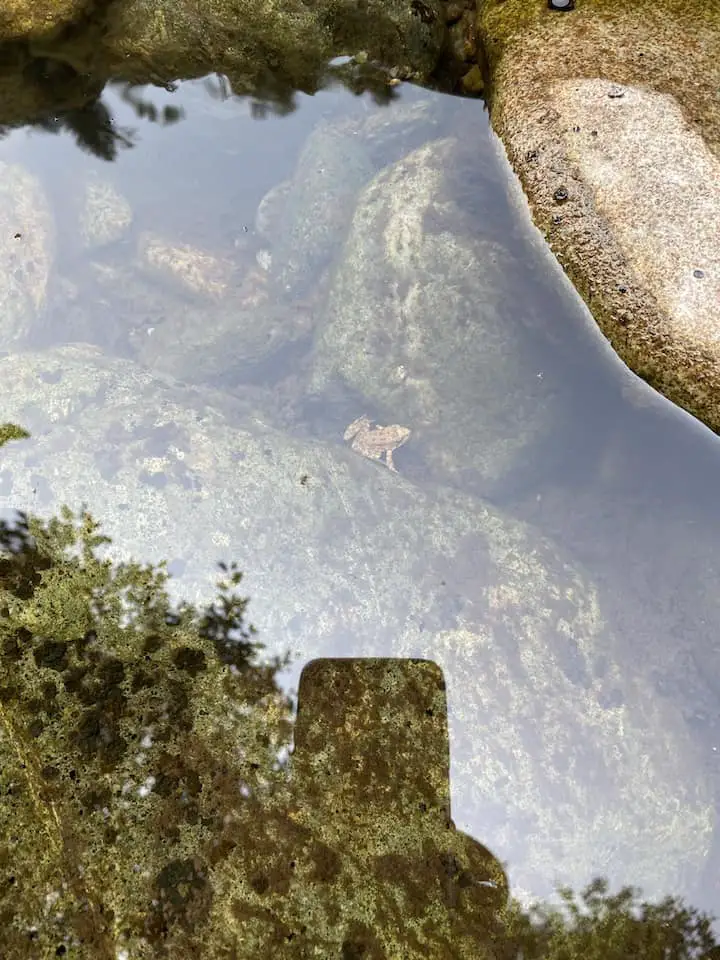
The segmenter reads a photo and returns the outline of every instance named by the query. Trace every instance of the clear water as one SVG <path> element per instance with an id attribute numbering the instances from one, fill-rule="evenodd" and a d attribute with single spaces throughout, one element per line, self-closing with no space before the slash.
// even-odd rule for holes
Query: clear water
<path id="1" fill-rule="evenodd" d="M 0 142 L 0 160 L 25 167 L 42 185 L 54 223 L 54 253 L 45 308 L 21 347 L 48 350 L 77 340 L 95 343 L 105 354 L 141 364 L 153 355 L 165 379 L 175 376 L 170 340 L 164 352 L 143 354 L 143 344 L 177 310 L 204 315 L 209 329 L 217 321 L 219 300 L 187 289 L 184 278 L 163 264 L 154 272 L 137 265 L 145 233 L 161 236 L 165 251 L 181 245 L 237 267 L 236 279 L 250 273 L 264 297 L 276 298 L 280 309 L 323 313 L 323 273 L 302 278 L 303 297 L 288 298 L 261 275 L 266 244 L 257 229 L 257 206 L 272 187 L 293 175 L 306 140 L 319 125 L 353 121 L 361 132 L 372 117 L 383 113 L 389 125 L 411 103 L 438 102 L 441 125 L 412 128 L 406 154 L 427 141 L 464 131 L 471 146 L 454 186 L 461 191 L 452 209 L 463 213 L 462 229 L 500 253 L 485 282 L 489 315 L 478 300 L 477 336 L 484 337 L 483 318 L 500 311 L 523 357 L 528 403 L 547 404 L 547 418 L 536 423 L 502 472 L 458 468 L 456 439 L 443 454 L 444 439 L 484 416 L 506 424 L 508 443 L 517 439 L 516 410 L 525 389 L 496 375 L 490 399 L 478 369 L 476 407 L 465 369 L 458 371 L 458 402 L 444 399 L 430 424 L 408 422 L 385 403 L 382 388 L 372 397 L 347 380 L 318 387 L 316 325 L 261 361 L 227 363 L 205 380 L 228 401 L 227 422 L 247 423 L 248 408 L 293 440 L 299 482 L 312 493 L 315 477 L 297 450 L 338 451 L 338 503 L 357 482 L 357 499 L 321 534 L 347 543 L 347 569 L 337 571 L 336 622 L 313 655 L 398 654 L 390 612 L 400 600 L 386 572 L 399 561 L 419 584 L 442 577 L 442 605 L 435 592 L 416 635 L 432 635 L 422 654 L 432 656 L 433 636 L 458 627 L 478 598 L 483 576 L 461 542 L 443 541 L 436 558 L 419 553 L 400 517 L 418 490 L 428 508 L 459 496 L 465 516 L 487 503 L 500 515 L 526 522 L 597 589 L 599 612 L 623 654 L 618 668 L 650 717 L 669 719 L 686 739 L 666 741 L 692 744 L 693 760 L 677 755 L 677 778 L 703 778 L 706 805 L 716 806 L 720 777 L 720 660 L 717 576 L 720 571 L 719 442 L 715 436 L 639 382 L 614 356 L 536 234 L 511 185 L 481 105 L 403 87 L 387 108 L 336 90 L 298 99 L 298 110 L 286 116 L 254 117 L 246 102 L 224 94 L 220 80 L 179 83 L 173 92 L 143 88 L 132 95 L 155 107 L 156 120 L 140 116 L 120 87 L 108 87 L 103 98 L 119 143 L 111 162 L 80 147 L 68 131 L 17 130 Z M 258 541 L 251 551 L 236 541 L 217 538 L 218 558 L 241 555 L 252 620 L 270 651 L 292 647 L 297 655 L 285 681 L 293 688 L 309 655 L 298 644 L 324 609 L 312 600 L 313 568 L 294 574 L 295 567 L 325 549 L 309 540 L 307 517 L 286 535 L 307 551 L 273 556 L 281 542 L 270 519 L 263 543 L 261 516 L 246 519 Z M 512 890 L 515 881 L 513 853 L 521 843 L 522 815 L 508 815 L 502 798 L 483 809 L 463 790 L 452 797 L 454 821 L 506 862 Z M 83 185 L 94 176 L 113 186 L 132 210 L 132 223 L 106 245 L 83 245 L 77 221 Z M 409 440 L 394 450 L 397 478 L 342 439 L 347 425 L 362 414 L 412 430 Z M 701 865 L 678 869 L 678 894 L 711 911 L 719 903 L 720 848 L 716 831 Z M 611 818 L 591 829 L 607 841 L 596 863 L 584 852 L 571 879 L 604 871 L 614 887 L 629 881 L 652 887 L 653 876 L 633 872 L 625 854 L 609 855 L 617 826 Z M 43 445 L 36 456 L 38 481 L 3 492 L 2 507 L 52 512 L 67 496 L 63 482 L 43 473 Z M 34 443 L 57 432 L 57 414 L 32 395 L 23 409 L 14 392 L 0 419 L 20 422 L 27 412 Z M 488 718 L 461 708 L 448 677 L 452 742 L 488 735 Z M 576 641 L 558 623 L 555 649 L 546 649 L 578 690 L 585 684 Z M 151 532 L 131 545 L 138 560 L 168 558 L 181 586 L 192 560 L 167 554 Z M 228 505 L 240 530 L 247 504 L 203 474 L 206 495 Z M 615 773 L 608 766 L 594 782 L 591 770 L 576 772 L 589 796 L 604 793 Z M 423 358 L 427 382 L 454 376 L 437 352 Z M 201 512 L 177 518 L 191 541 L 211 534 L 192 525 L 208 522 Z M 538 727 L 564 687 L 538 691 Z M 297 609 L 295 619 L 272 605 L 279 591 L 290 595 Z M 618 819 L 635 799 L 619 790 L 611 807 Z M 495 719 L 508 703 L 499 696 L 497 702 L 479 701 Z M 89 507 L 103 522 L 106 491 Z M 394 505 L 393 481 L 412 491 Z M 334 358 L 335 370 L 354 370 L 352 358 Z M 364 580 L 355 597 L 347 589 L 353 576 Z M 194 366 L 185 355 L 178 377 L 182 380 Z M 474 664 L 479 674 L 488 667 L 479 648 Z M 648 742 L 666 736 L 662 726 L 648 732 Z M 545 874 L 556 883 L 568 882 L 561 870 Z M 544 830 L 528 813 L 527 833 Z M 378 501 L 369 492 L 376 481 L 384 492 Z M 519 790 L 523 771 L 509 763 Z M 359 640 L 352 625 L 360 622 L 367 634 Z M 522 894 L 546 896 L 543 885 Z M 505 344 L 499 354 L 512 370 Z M 133 490 L 122 489 L 133 508 Z M 560 813 L 550 829 L 562 828 Z"/>

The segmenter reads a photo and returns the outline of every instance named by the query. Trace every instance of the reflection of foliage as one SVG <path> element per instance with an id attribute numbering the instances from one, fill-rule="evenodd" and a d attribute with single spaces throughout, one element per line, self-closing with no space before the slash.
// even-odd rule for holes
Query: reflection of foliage
<path id="1" fill-rule="evenodd" d="M 616 894 L 609 894 L 607 881 L 598 878 L 589 884 L 579 896 L 568 889 L 561 890 L 562 907 L 537 906 L 527 913 L 515 906 L 508 927 L 512 932 L 508 939 L 507 960 L 630 960 L 720 960 L 720 949 L 712 933 L 712 918 L 686 905 L 678 898 L 668 897 L 658 904 L 641 902 L 637 891 L 626 886 Z"/>
<path id="2" fill-rule="evenodd" d="M 260 955 L 376 957 L 401 955 L 393 946 L 412 934 L 402 955 L 409 958 L 452 955 L 480 960 L 485 935 L 498 929 L 486 905 L 496 895 L 473 883 L 474 844 L 439 820 L 435 836 L 403 820 L 371 825 L 376 851 L 367 855 L 363 819 L 354 827 L 306 802 L 284 759 L 290 732 L 290 700 L 276 687 L 276 671 L 286 661 L 257 662 L 258 645 L 245 621 L 247 600 L 238 595 L 241 572 L 228 565 L 218 600 L 205 611 L 169 603 L 165 569 L 129 563 L 116 565 L 98 555 L 108 541 L 88 514 L 75 521 L 67 508 L 60 517 L 46 521 L 22 516 L 12 525 L 0 521 L 0 927 L 3 931 L 3 960 L 58 956 L 77 958 L 156 957 L 251 957 Z"/>
<path id="3" fill-rule="evenodd" d="M 0 520 L 0 924 L 3 960 L 64 956 L 75 960 L 115 958 L 301 956 L 439 958 L 449 956 L 485 960 L 719 960 L 708 918 L 673 898 L 656 905 L 641 903 L 631 889 L 612 896 L 602 881 L 593 882 L 578 899 L 566 890 L 564 909 L 503 907 L 504 893 L 482 883 L 494 861 L 478 843 L 419 812 L 408 820 L 408 804 L 400 803 L 394 816 L 361 804 L 354 820 L 330 816 L 337 799 L 322 781 L 309 786 L 284 759 L 291 732 L 291 701 L 277 688 L 276 673 L 286 660 L 259 661 L 262 648 L 246 620 L 247 600 L 238 593 L 243 577 L 234 565 L 225 566 L 217 600 L 204 610 L 169 601 L 165 568 L 113 563 L 99 554 L 108 542 L 88 514 L 75 520 L 68 509 L 49 522 L 22 516 L 12 524 Z M 0 444 L 23 436 L 20 427 L 0 427 Z"/>
<path id="4" fill-rule="evenodd" d="M 281 93 L 276 93 L 271 84 L 264 97 L 259 90 L 250 97 L 250 115 L 255 119 L 261 120 L 272 114 L 278 116 L 290 115 L 296 109 L 297 105 L 293 91 L 285 91 Z M 224 74 L 215 72 L 204 78 L 203 88 L 210 98 L 222 102 L 235 99 L 243 99 L 248 95 L 243 93 L 235 93 L 230 78 Z"/>
<path id="5" fill-rule="evenodd" d="M 57 133 L 63 131 L 69 131 L 81 149 L 107 161 L 115 161 L 119 149 L 133 146 L 132 132 L 117 127 L 107 106 L 99 98 L 81 107 L 65 111 L 37 122 L 33 125 L 49 133 Z"/>
<path id="6" fill-rule="evenodd" d="M 207 866 L 224 855 L 214 850 L 229 816 L 257 816 L 258 803 L 284 775 L 276 755 L 289 736 L 289 703 L 273 682 L 280 662 L 256 663 L 257 644 L 249 643 L 250 631 L 243 626 L 246 601 L 235 593 L 241 576 L 233 569 L 221 588 L 219 601 L 204 613 L 169 603 L 166 572 L 132 563 L 116 566 L 96 554 L 107 541 L 87 515 L 77 525 L 68 511 L 47 523 L 22 517 L 13 525 L 0 523 L 0 824 L 0 914 L 4 958 L 67 955 L 115 958 L 119 944 L 134 945 L 140 936 L 160 949 L 206 921 L 213 901 Z"/>
<path id="7" fill-rule="evenodd" d="M 312 88 L 305 88 L 304 93 L 313 93 L 333 87 L 343 87 L 357 97 L 368 93 L 377 105 L 387 105 L 396 99 L 398 95 L 389 72 L 380 65 L 370 63 L 360 58 L 349 58 L 342 64 L 331 63 L 321 72 Z M 204 88 L 213 99 L 226 100 L 236 96 L 239 100 L 249 96 L 252 118 L 261 120 L 271 115 L 280 116 L 290 115 L 297 108 L 296 91 L 275 83 L 272 78 L 265 78 L 250 95 L 241 83 L 236 91 L 232 79 L 224 74 L 216 73 L 206 78 Z"/>
<path id="8" fill-rule="evenodd" d="M 119 149 L 126 149 L 135 146 L 134 131 L 118 127 L 106 103 L 99 97 L 79 108 L 65 111 L 33 124 L 48 133 L 71 132 L 79 148 L 111 163 L 117 158 Z M 182 109 L 172 104 L 159 108 L 148 99 L 141 97 L 135 85 L 127 83 L 120 85 L 120 97 L 133 108 L 139 118 L 164 126 L 172 125 L 180 121 L 184 115 Z M 163 89 L 174 90 L 173 85 L 163 85 Z"/>
<path id="9" fill-rule="evenodd" d="M 325 84 L 328 86 L 332 84 L 340 85 L 356 96 L 361 96 L 368 92 L 376 105 L 386 106 L 397 99 L 398 95 L 392 74 L 381 66 L 359 58 L 355 58 L 342 65 L 330 65 L 327 70 Z"/>
<path id="10" fill-rule="evenodd" d="M 107 105 L 100 96 L 78 107 L 54 112 L 43 118 L 30 121 L 29 126 L 54 134 L 68 131 L 81 149 L 109 162 L 117 158 L 119 150 L 133 147 L 135 143 L 135 131 L 117 125 Z M 316 90 L 335 85 L 342 85 L 358 97 L 369 92 L 376 104 L 387 105 L 398 96 L 387 72 L 374 64 L 352 62 L 339 66 L 328 66 L 324 79 L 318 79 Z M 206 79 L 204 86 L 209 96 L 215 99 L 244 98 L 249 96 L 252 116 L 256 119 L 263 119 L 270 114 L 280 116 L 292 113 L 296 108 L 295 91 L 278 88 L 270 80 L 250 95 L 244 90 L 236 92 L 231 79 L 222 74 L 213 74 Z M 141 95 L 140 91 L 147 83 L 122 82 L 115 84 L 121 99 L 133 108 L 139 119 L 163 126 L 175 125 L 186 116 L 182 107 L 170 104 L 159 107 L 148 98 Z M 173 93 L 178 84 L 156 80 L 151 86 Z M 0 127 L 0 139 L 10 131 Z"/>
<path id="11" fill-rule="evenodd" d="M 0 447 L 12 440 L 26 439 L 30 437 L 29 433 L 21 427 L 11 423 L 0 423 Z"/>
<path id="12" fill-rule="evenodd" d="M 171 105 L 166 105 L 162 108 L 159 108 L 149 100 L 141 96 L 136 85 L 129 83 L 119 84 L 119 93 L 122 100 L 133 108 L 139 118 L 164 126 L 172 125 L 184 118 L 184 109 Z M 169 92 L 174 92 L 177 87 L 177 84 L 165 84 L 162 88 Z"/>

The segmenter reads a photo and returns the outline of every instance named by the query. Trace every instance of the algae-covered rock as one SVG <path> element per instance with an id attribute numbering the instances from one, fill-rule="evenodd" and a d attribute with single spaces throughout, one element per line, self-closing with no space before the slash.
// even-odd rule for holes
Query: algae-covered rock
<path id="1" fill-rule="evenodd" d="M 433 141 L 379 173 L 361 195 L 331 289 L 315 345 L 313 389 L 320 392 L 338 383 L 360 394 L 379 418 L 411 427 L 422 456 L 436 474 L 486 492 L 505 480 L 531 447 L 535 452 L 560 421 L 562 389 L 542 376 L 541 354 L 548 349 L 534 332 L 534 307 L 513 288 L 513 276 L 521 267 L 466 211 L 453 194 L 453 170 L 459 150 L 458 140 L 449 137 Z"/>
<path id="2" fill-rule="evenodd" d="M 655 892 L 684 889 L 703 864 L 713 826 L 712 796 L 680 712 L 669 702 L 658 702 L 633 652 L 632 637 L 615 637 L 604 625 L 595 588 L 550 542 L 481 501 L 439 488 L 426 492 L 343 447 L 292 438 L 275 429 L 251 398 L 233 400 L 157 378 L 128 362 L 108 360 L 91 347 L 73 346 L 46 353 L 32 353 L 0 359 L 0 376 L 6 387 L 4 415 L 34 437 L 2 448 L 0 505 L 51 516 L 61 503 L 87 503 L 113 541 L 112 557 L 170 563 L 174 594 L 195 603 L 208 602 L 217 560 L 236 560 L 245 571 L 253 621 L 270 654 L 290 649 L 303 660 L 320 655 L 416 656 L 438 661 L 445 672 L 451 713 L 454 815 L 458 823 L 507 862 L 511 883 L 536 894 L 549 891 L 556 881 L 582 885 L 600 865 Z"/>
<path id="3" fill-rule="evenodd" d="M 320 282 L 324 272 L 336 261 L 346 238 L 360 193 L 378 171 L 427 141 L 439 127 L 446 128 L 454 113 L 435 98 L 422 93 L 408 94 L 407 101 L 396 105 L 391 111 L 375 110 L 370 115 L 319 123 L 308 137 L 297 161 L 293 175 L 272 187 L 259 203 L 255 221 L 257 232 L 269 248 L 270 275 L 277 283 L 280 293 L 303 296 Z"/>
<path id="4" fill-rule="evenodd" d="M 323 82 L 329 61 L 336 56 L 362 54 L 386 68 L 395 68 L 400 76 L 422 80 L 429 79 L 442 54 L 445 29 L 441 3 L 436 0 L 420 3 L 398 0 L 371 0 L 361 9 L 349 0 L 329 0 L 311 5 L 298 1 L 264 4 L 251 0 L 207 0 L 200 9 L 192 0 L 126 0 L 110 8 L 102 41 L 107 55 L 127 75 L 150 60 L 156 70 L 168 75 L 198 74 L 202 67 L 226 73 L 236 93 L 281 99 L 295 90 L 314 92 Z"/>
<path id="5" fill-rule="evenodd" d="M 15 164 L 0 163 L 0 339 L 4 350 L 28 337 L 45 305 L 46 289 L 53 256 L 53 227 L 52 218 L 43 190 L 36 178 L 22 167 Z"/>
<path id="6" fill-rule="evenodd" d="M 133 211 L 128 201 L 111 182 L 96 175 L 91 175 L 84 185 L 79 221 L 79 226 L 82 243 L 87 248 L 100 247 L 118 240 L 124 236 L 132 223 Z"/>
<path id="7" fill-rule="evenodd" d="M 43 337 L 38 346 L 53 346 L 70 342 L 82 342 L 96 345 L 115 356 L 134 357 L 153 331 L 169 317 L 177 318 L 192 308 L 197 317 L 197 303 L 191 303 L 158 284 L 132 264 L 125 265 L 104 257 L 97 257 L 87 263 L 87 273 L 80 278 L 59 271 L 52 277 L 48 290 L 48 307 L 43 325 Z"/>
<path id="8" fill-rule="evenodd" d="M 229 260 L 218 257 L 188 244 L 175 244 L 165 238 L 146 231 L 139 239 L 139 255 L 142 265 L 150 271 L 185 288 L 186 291 L 218 300 L 225 295 L 232 280 L 235 270 L 234 264 Z"/>
<path id="9" fill-rule="evenodd" d="M 402 100 L 393 103 L 389 109 L 376 109 L 358 119 L 352 119 L 337 123 L 362 141 L 363 148 L 374 164 L 377 171 L 397 161 L 429 141 L 442 135 L 449 130 L 456 131 L 462 122 L 457 118 L 464 115 L 461 102 L 434 95 L 428 95 L 427 91 L 409 85 L 403 92 Z"/>
<path id="10" fill-rule="evenodd" d="M 308 335 L 312 328 L 313 313 L 305 309 L 269 302 L 262 284 L 255 286 L 250 277 L 247 284 L 239 289 L 237 302 L 229 301 L 214 309 L 198 304 L 186 304 L 175 302 L 170 312 L 165 311 L 159 324 L 134 331 L 133 343 L 137 349 L 136 358 L 149 368 L 190 383 L 222 384 L 228 388 L 252 378 L 253 371 L 261 364 L 271 364 L 275 356 L 292 347 Z"/>
<path id="11" fill-rule="evenodd" d="M 581 883 L 589 868 L 622 881 L 627 876 L 659 897 L 664 890 L 695 888 L 694 868 L 678 852 L 697 847 L 696 829 L 705 837 L 707 853 L 716 819 L 709 780 L 699 791 L 689 788 L 697 815 L 687 821 L 685 801 L 676 809 L 677 749 L 682 741 L 695 754 L 698 771 L 704 765 L 676 706 L 659 698 L 652 678 L 631 670 L 619 650 L 619 637 L 605 650 L 589 630 L 584 634 L 560 615 L 550 630 L 534 612 L 519 633 L 514 613 L 506 613 L 519 605 L 523 571 L 535 582 L 543 576 L 533 557 L 514 557 L 510 562 L 518 576 L 515 586 L 509 582 L 490 597 L 493 624 L 437 632 L 430 643 L 411 628 L 395 647 L 399 656 L 432 656 L 449 678 L 450 739 L 453 746 L 452 784 L 463 804 L 455 804 L 455 818 L 462 830 L 488 840 L 507 866 L 516 895 L 536 894 L 540 878 L 551 878 L 554 885 Z M 676 845 L 674 869 L 657 883 L 657 823 L 664 822 Z M 618 848 L 628 852 L 626 833 L 631 828 L 634 833 L 632 858 Z M 573 604 L 572 592 L 568 589 L 563 600 Z M 652 731 L 663 731 L 659 742 Z"/>
<path id="12" fill-rule="evenodd" d="M 40 38 L 61 28 L 86 12 L 90 5 L 89 0 L 6 0 L 3 5 L 2 20 L 0 26 L 0 40 L 4 41 L 20 39 Z"/>

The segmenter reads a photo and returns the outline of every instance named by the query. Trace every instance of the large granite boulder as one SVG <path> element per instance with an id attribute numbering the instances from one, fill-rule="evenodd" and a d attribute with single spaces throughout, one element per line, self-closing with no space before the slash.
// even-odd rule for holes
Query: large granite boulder
<path id="1" fill-rule="evenodd" d="M 567 4 L 561 12 L 542 0 L 509 0 L 503 4 L 485 3 L 478 6 L 478 25 L 489 61 L 491 118 L 530 202 L 534 219 L 623 361 L 653 386 L 715 430 L 720 431 L 720 332 L 717 305 L 720 295 L 720 115 L 717 93 L 720 83 L 720 7 L 702 0 L 639 0 L 635 3 Z"/>

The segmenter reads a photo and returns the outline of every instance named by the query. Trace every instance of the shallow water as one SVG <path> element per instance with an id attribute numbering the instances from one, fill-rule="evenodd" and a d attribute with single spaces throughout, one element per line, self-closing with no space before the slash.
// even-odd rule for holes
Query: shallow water
<path id="1" fill-rule="evenodd" d="M 268 295 L 292 313 L 302 332 L 258 360 L 253 343 L 239 363 L 227 362 L 200 380 L 228 398 L 228 424 L 256 415 L 298 449 L 345 457 L 331 481 L 347 511 L 321 532 L 347 544 L 347 569 L 337 569 L 336 625 L 323 635 L 323 655 L 403 655 L 390 636 L 398 588 L 381 580 L 393 564 L 403 563 L 419 585 L 442 575 L 443 606 L 435 595 L 418 632 L 437 636 L 464 625 L 484 574 L 460 541 L 442 543 L 438 558 L 413 554 L 411 537 L 375 572 L 367 541 L 382 551 L 402 527 L 402 513 L 420 496 L 426 514 L 451 502 L 466 515 L 485 502 L 501 516 L 526 521 L 595 587 L 601 616 L 625 653 L 621 671 L 638 675 L 637 696 L 648 697 L 648 717 L 672 715 L 693 747 L 695 767 L 677 755 L 678 778 L 703 774 L 705 803 L 718 809 L 720 783 L 720 667 L 717 575 L 720 571 L 719 440 L 640 382 L 615 358 L 515 200 L 481 104 L 402 87 L 388 108 L 337 90 L 299 99 L 297 111 L 256 120 L 245 101 L 218 94 L 217 80 L 179 83 L 174 91 L 136 90 L 168 123 L 143 120 L 112 86 L 103 97 L 124 142 L 111 162 L 80 149 L 70 135 L 19 129 L 0 143 L 0 160 L 21 165 L 42 183 L 55 224 L 47 304 L 22 347 L 45 350 L 78 340 L 93 342 L 107 355 L 157 365 L 163 378 L 193 374 L 194 356 L 174 360 L 172 332 L 157 352 L 143 346 L 174 313 L 205 314 L 208 328 L 218 321 L 217 305 L 248 274 L 256 285 L 241 309 L 263 309 Z M 440 405 L 426 423 L 406 421 L 367 362 L 359 375 L 353 358 L 338 356 L 334 332 L 322 348 L 302 309 L 317 317 L 326 294 L 322 274 L 301 276 L 303 294 L 288 297 L 263 275 L 265 240 L 258 234 L 257 207 L 269 189 L 292 175 L 308 137 L 320 125 L 355 121 L 359 143 L 371 117 L 384 113 L 390 126 L 402 107 L 427 101 L 438 106 L 424 136 L 421 123 L 410 130 L 407 149 L 385 144 L 393 163 L 430 140 L 464 131 L 470 144 L 451 210 L 463 213 L 462 230 L 482 241 L 490 263 L 494 243 L 499 251 L 497 272 L 487 272 L 487 301 L 513 339 L 498 346 L 498 355 L 516 380 L 494 376 L 491 399 L 483 382 L 491 368 L 478 370 L 476 408 L 466 369 L 458 370 L 458 399 L 439 388 Z M 244 563 L 250 617 L 270 651 L 293 647 L 320 610 L 300 592 L 313 589 L 312 569 L 290 582 L 283 557 L 268 555 L 280 542 L 269 521 L 267 542 L 256 544 L 258 570 Z M 237 269 L 219 297 L 183 287 L 172 267 L 143 273 L 136 291 L 140 237 L 149 232 L 162 238 L 163 250 L 184 245 Z M 520 816 L 508 823 L 501 797 L 494 809 L 480 809 L 471 790 L 451 798 L 455 825 L 488 847 L 507 867 L 512 892 Z M 112 185 L 132 212 L 132 222 L 107 244 L 84 245 L 78 223 L 81 188 L 93 175 Z M 720 845 L 716 826 L 702 864 L 677 869 L 679 888 L 666 890 L 710 911 L 720 903 Z M 349 451 L 342 432 L 362 413 L 411 431 L 409 440 L 394 450 L 397 478 L 367 453 L 386 454 L 388 444 Z M 571 880 L 605 871 L 614 887 L 629 881 L 652 888 L 654 878 L 609 855 L 616 826 L 610 817 L 590 834 L 607 834 L 606 850 L 595 862 L 584 853 Z M 43 446 L 38 448 L 32 495 L 3 488 L 2 507 L 45 511 L 58 509 L 66 487 L 43 474 Z M 498 447 L 488 470 L 461 463 L 454 438 L 444 453 L 443 440 L 492 415 L 494 427 L 477 435 Z M 59 414 L 33 395 L 26 411 L 14 400 L 0 418 L 20 422 L 25 411 L 32 438 L 52 438 Z M 558 626 L 554 651 L 577 688 L 585 684 L 577 637 Z M 451 771 L 454 779 L 453 738 L 472 740 L 488 721 L 458 708 L 450 676 Z M 500 471 L 493 467 L 517 434 L 516 405 L 521 399 L 544 412 Z M 444 383 L 456 373 L 434 368 L 439 351 L 411 364 L 410 379 L 422 368 L 428 382 Z M 182 572 L 192 560 L 163 553 L 163 541 L 148 533 L 147 554 L 135 555 L 140 562 L 166 556 Z M 539 727 L 563 688 L 543 690 L 535 720 Z M 275 615 L 272 597 L 287 593 L 298 608 L 295 617 Z M 295 687 L 308 656 L 301 647 L 284 683 Z M 354 597 L 348 584 L 364 570 L 376 611 L 360 588 Z M 178 517 L 190 543 L 205 514 Z M 243 555 L 239 543 L 217 537 L 218 554 Z M 202 473 L 207 496 L 225 502 L 222 473 L 214 489 Z M 356 501 L 348 506 L 354 483 L 368 514 L 358 520 Z M 298 481 L 312 492 L 315 474 L 298 466 Z M 285 531 L 289 542 L 307 537 L 308 523 Z M 245 500 L 227 503 L 241 529 Z M 406 506 L 395 506 L 393 483 L 408 491 Z M 523 353 L 520 373 L 510 363 L 514 342 Z M 102 523 L 106 494 L 89 507 Z M 478 698 L 488 712 L 498 714 L 504 703 Z M 360 622 L 377 647 L 352 633 Z M 548 888 L 526 889 L 519 883 L 523 895 L 547 896 Z M 546 874 L 555 884 L 568 882 L 561 869 Z M 321 381 L 317 372 L 325 362 L 334 375 Z M 474 668 L 483 672 L 487 663 L 479 648 Z M 362 383 L 377 384 L 374 395 L 363 394 Z M 441 531 L 420 544 L 442 542 Z M 611 809 L 622 818 L 622 798 Z M 375 480 L 384 493 L 373 501 Z"/>

